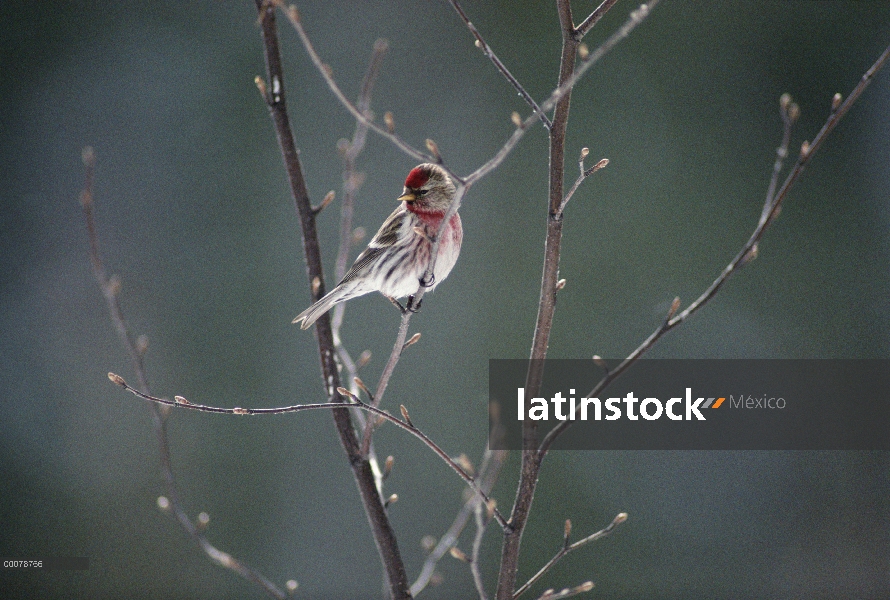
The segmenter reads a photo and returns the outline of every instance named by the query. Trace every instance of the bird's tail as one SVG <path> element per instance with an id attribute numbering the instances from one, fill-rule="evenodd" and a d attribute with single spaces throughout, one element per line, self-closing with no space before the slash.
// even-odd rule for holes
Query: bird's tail
<path id="1" fill-rule="evenodd" d="M 338 286 L 300 314 L 292 321 L 294 324 L 301 323 L 301 330 L 307 330 L 314 322 L 335 305 L 339 303 L 366 292 L 356 293 L 355 286 L 351 286 L 347 284 Z"/>

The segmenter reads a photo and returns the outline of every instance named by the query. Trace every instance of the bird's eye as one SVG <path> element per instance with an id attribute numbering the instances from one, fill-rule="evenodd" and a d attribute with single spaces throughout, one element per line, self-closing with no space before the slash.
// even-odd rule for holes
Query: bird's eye
<path id="1" fill-rule="evenodd" d="M 429 190 L 425 189 L 418 189 L 416 193 L 417 196 L 423 196 L 428 193 Z"/>

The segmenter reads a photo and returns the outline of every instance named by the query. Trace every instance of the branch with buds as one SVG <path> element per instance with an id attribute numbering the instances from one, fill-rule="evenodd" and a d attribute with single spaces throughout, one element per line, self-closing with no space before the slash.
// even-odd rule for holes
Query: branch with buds
<path id="1" fill-rule="evenodd" d="M 436 454 L 464 480 L 466 484 L 488 504 L 491 500 L 472 475 L 453 459 L 422 431 L 413 424 L 404 405 L 399 406 L 402 416 L 401 420 L 386 412 L 364 402 L 345 388 L 339 386 L 336 392 L 351 401 L 347 403 L 335 402 L 295 405 L 271 408 L 247 408 L 239 407 L 227 408 L 193 403 L 181 396 L 174 396 L 174 400 L 152 396 L 130 386 L 123 377 L 114 373 L 107 373 L 110 381 L 138 397 L 153 403 L 170 407 L 181 408 L 210 413 L 236 415 L 276 415 L 313 410 L 335 410 L 347 407 L 359 408 L 389 422 L 410 433 L 420 440 Z M 495 508 L 494 517 L 503 528 L 510 528 L 506 520 Z"/>
<path id="2" fill-rule="evenodd" d="M 831 99 L 829 116 L 812 142 L 803 142 L 796 162 L 778 192 L 774 191 L 789 145 L 792 126 L 799 116 L 799 109 L 787 93 L 780 97 L 780 114 L 784 125 L 782 142 L 777 151 L 777 158 L 759 222 L 748 239 L 736 255 L 704 292 L 685 309 L 677 315 L 680 305 L 679 297 L 675 299 L 663 323 L 614 369 L 608 372 L 590 393 L 590 397 L 596 396 L 625 371 L 644 354 L 665 334 L 683 323 L 712 299 L 734 273 L 758 256 L 760 242 L 768 227 L 776 219 L 787 196 L 809 162 L 839 122 L 865 90 L 874 76 L 890 58 L 889 45 L 862 77 L 843 103 L 840 94 L 835 94 Z M 553 427 L 542 442 L 537 453 L 543 458 L 556 439 L 571 425 L 571 420 Z"/>
<path id="3" fill-rule="evenodd" d="M 210 517 L 200 512 L 197 522 L 193 521 L 183 507 L 172 466 L 171 454 L 166 424 L 170 408 L 157 404 L 151 404 L 151 413 L 161 461 L 161 472 L 166 485 L 166 496 L 160 496 L 157 501 L 159 509 L 172 513 L 180 525 L 212 561 L 257 585 L 273 598 L 286 599 L 285 593 L 262 574 L 211 544 L 204 534 Z M 127 325 L 120 300 L 121 282 L 117 276 L 108 277 L 99 249 L 99 237 L 94 214 L 94 185 L 96 158 L 94 150 L 88 146 L 81 152 L 85 170 L 85 184 L 80 198 L 88 233 L 90 259 L 96 279 L 107 303 L 111 319 L 128 354 L 140 389 L 133 392 L 149 394 L 144 360 L 149 340 L 144 336 L 134 336 Z"/>
<path id="4" fill-rule="evenodd" d="M 619 513 L 608 526 L 599 531 L 573 543 L 570 542 L 572 527 L 571 520 L 566 520 L 564 530 L 564 540 L 563 545 L 557 553 L 534 575 L 513 594 L 514 599 L 518 598 L 524 593 L 551 569 L 557 562 L 570 553 L 592 542 L 603 538 L 612 533 L 617 526 L 625 522 L 628 517 L 627 513 Z"/>

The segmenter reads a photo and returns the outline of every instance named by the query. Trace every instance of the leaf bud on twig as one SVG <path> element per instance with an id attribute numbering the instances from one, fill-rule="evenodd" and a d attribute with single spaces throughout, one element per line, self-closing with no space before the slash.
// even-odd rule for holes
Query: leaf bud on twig
<path id="1" fill-rule="evenodd" d="M 466 563 L 470 563 L 471 561 L 470 559 L 465 553 L 455 546 L 454 546 L 449 550 L 449 554 L 454 558 L 458 560 Z"/>
<path id="2" fill-rule="evenodd" d="M 840 106 L 842 101 L 842 95 L 839 93 L 835 93 L 832 100 L 831 108 L 832 112 L 836 112 Z"/>
<path id="3" fill-rule="evenodd" d="M 792 99 L 791 95 L 787 93 L 783 93 L 780 97 L 780 107 L 782 111 L 787 112 L 791 104 Z"/>

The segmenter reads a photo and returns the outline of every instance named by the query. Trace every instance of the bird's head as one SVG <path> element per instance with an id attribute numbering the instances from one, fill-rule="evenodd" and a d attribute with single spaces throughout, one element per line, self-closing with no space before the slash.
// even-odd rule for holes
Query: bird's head
<path id="1" fill-rule="evenodd" d="M 409 210 L 418 210 L 426 212 L 443 212 L 447 211 L 455 194 L 456 189 L 450 177 L 440 166 L 429 163 L 424 163 L 412 169 L 406 178 L 403 193 L 397 200 L 407 202 Z"/>

